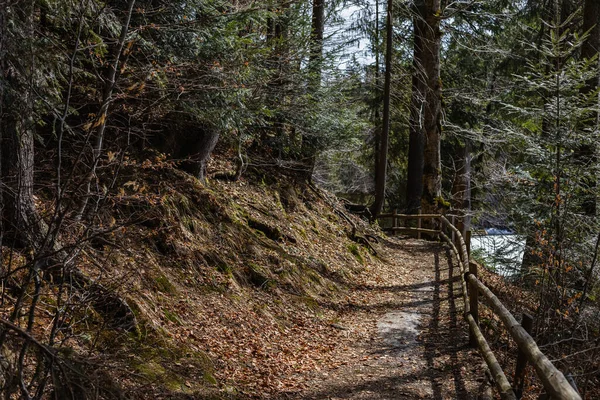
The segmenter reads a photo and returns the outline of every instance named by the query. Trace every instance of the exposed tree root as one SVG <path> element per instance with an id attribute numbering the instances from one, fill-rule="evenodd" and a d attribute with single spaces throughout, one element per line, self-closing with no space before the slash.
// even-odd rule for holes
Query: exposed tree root
<path id="1" fill-rule="evenodd" d="M 373 235 L 366 234 L 362 233 L 358 233 L 358 228 L 355 222 L 342 210 L 336 205 L 334 201 L 330 199 L 327 195 L 310 183 L 309 186 L 314 193 L 318 196 L 327 204 L 332 208 L 334 212 L 342 218 L 350 225 L 351 229 L 349 236 L 350 239 L 364 246 L 374 255 L 378 254 L 376 250 L 369 241 L 368 238 L 372 238 L 376 243 L 378 242 L 377 238 Z"/>

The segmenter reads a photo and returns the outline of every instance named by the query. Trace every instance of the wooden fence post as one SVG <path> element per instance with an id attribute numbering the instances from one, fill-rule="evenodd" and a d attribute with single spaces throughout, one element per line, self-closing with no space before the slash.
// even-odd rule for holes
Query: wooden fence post
<path id="1" fill-rule="evenodd" d="M 458 239 L 457 236 L 454 231 L 453 229 L 451 233 L 451 237 L 452 243 L 453 243 L 458 246 L 457 247 L 457 248 L 461 248 L 457 245 Z M 451 222 L 452 226 L 456 227 L 456 217 L 457 216 L 453 215 L 451 217 Z"/>
<path id="2" fill-rule="evenodd" d="M 420 229 L 422 228 L 422 222 L 420 217 L 419 216 L 417 219 L 417 228 Z M 419 230 L 417 234 L 417 239 L 421 239 L 421 233 Z M 421 212 L 419 208 L 418 215 L 420 216 Z"/>
<path id="3" fill-rule="evenodd" d="M 473 231 L 469 230 L 467 232 L 466 230 L 465 240 L 467 249 L 467 253 L 469 256 L 470 258 L 471 250 L 471 238 L 472 232 Z"/>
<path id="4" fill-rule="evenodd" d="M 470 313 L 473 317 L 477 325 L 479 322 L 478 314 L 479 292 L 477 287 L 474 283 L 469 283 L 469 299 Z M 468 260 L 465 261 L 468 262 L 469 273 L 477 277 L 477 264 Z M 470 344 L 473 348 L 477 346 L 477 339 L 471 331 L 470 336 Z"/>
<path id="5" fill-rule="evenodd" d="M 397 215 L 397 209 L 394 209 L 393 214 L 393 228 L 398 228 L 399 226 L 399 221 Z"/>
<path id="6" fill-rule="evenodd" d="M 517 358 L 514 380 L 514 385 L 515 393 L 518 399 L 522 397 L 524 386 L 525 370 L 527 362 L 526 355 L 520 350 L 519 350 Z M 523 313 L 521 325 L 526 332 L 530 334 L 532 330 L 533 324 L 533 318 L 530 314 Z"/>

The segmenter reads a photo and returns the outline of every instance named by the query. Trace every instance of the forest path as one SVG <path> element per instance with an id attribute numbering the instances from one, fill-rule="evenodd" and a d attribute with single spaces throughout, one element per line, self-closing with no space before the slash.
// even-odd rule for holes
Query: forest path
<path id="1" fill-rule="evenodd" d="M 352 295 L 340 310 L 338 328 L 345 330 L 346 336 L 335 351 L 336 367 L 311 372 L 306 389 L 287 398 L 321 400 L 366 399 L 476 399 L 486 385 L 481 360 L 477 352 L 468 346 L 468 335 L 462 317 L 463 304 L 460 289 L 459 271 L 452 261 L 451 253 L 441 244 L 412 239 L 391 239 L 383 242 L 381 252 L 386 259 L 385 268 L 369 271 L 363 283 L 352 289 Z"/>

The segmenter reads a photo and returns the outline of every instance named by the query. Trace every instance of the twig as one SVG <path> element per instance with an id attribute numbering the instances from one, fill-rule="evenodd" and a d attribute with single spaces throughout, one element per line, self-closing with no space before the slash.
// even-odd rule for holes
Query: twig
<path id="1" fill-rule="evenodd" d="M 3 318 L 0 318 L 0 324 L 2 324 L 6 327 L 15 332 L 37 346 L 47 355 L 49 359 L 53 360 L 56 358 L 56 354 L 52 350 L 52 349 L 42 343 L 32 336 L 30 332 L 28 332 L 20 327 L 9 321 Z"/>

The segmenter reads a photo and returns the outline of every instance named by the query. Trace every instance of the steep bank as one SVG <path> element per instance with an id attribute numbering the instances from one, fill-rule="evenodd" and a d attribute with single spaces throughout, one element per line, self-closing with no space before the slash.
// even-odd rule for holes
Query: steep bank
<path id="1" fill-rule="evenodd" d="M 72 379 L 79 396 L 114 398 L 224 398 L 269 397 L 282 391 L 293 392 L 305 385 L 302 372 L 318 369 L 325 364 L 340 335 L 335 307 L 322 306 L 343 302 L 355 276 L 378 268 L 382 263 L 362 236 L 359 240 L 354 235 L 372 231 L 366 222 L 341 214 L 342 206 L 333 197 L 274 169 L 248 171 L 238 182 L 210 181 L 206 184 L 175 168 L 160 156 L 141 162 L 127 161 L 117 176 L 118 195 L 106 199 L 106 206 L 100 208 L 93 233 L 81 246 L 80 267 L 91 277 L 124 298 L 135 312 L 139 324 L 135 332 L 128 332 L 98 314 L 85 294 L 74 294 L 70 299 L 74 305 L 68 331 L 59 333 L 61 355 L 76 364 L 79 372 Z M 33 332 L 34 337 L 45 338 L 57 306 L 49 284 Z M 15 252 L 12 261 L 24 255 Z"/>
<path id="2" fill-rule="evenodd" d="M 263 397 L 303 383 L 293 378 L 297 373 L 318 368 L 336 343 L 335 312 L 324 310 L 319 304 L 345 295 L 347 283 L 352 281 L 353 274 L 368 268 L 376 268 L 379 261 L 364 247 L 350 239 L 352 227 L 338 213 L 340 205 L 319 190 L 272 170 L 250 172 L 242 181 L 225 183 L 217 181 L 202 186 L 197 180 L 170 168 L 163 168 L 150 175 L 152 180 L 137 184 L 154 195 L 155 203 L 144 222 L 135 225 L 117 241 L 129 243 L 128 250 L 139 256 L 121 274 L 129 277 L 126 291 L 138 308 L 142 325 L 142 337 L 128 340 L 125 349 L 118 349 L 117 354 L 129 354 L 124 362 L 153 384 L 147 387 L 155 397 L 164 391 L 168 398 L 175 393 L 199 395 L 207 390 L 234 397 L 250 395 Z M 158 347 L 177 349 L 171 352 L 155 352 Z M 364 229 L 369 229 L 363 221 L 353 220 Z M 149 351 L 137 351 L 138 346 Z M 110 345 L 105 350 L 115 351 Z"/>

